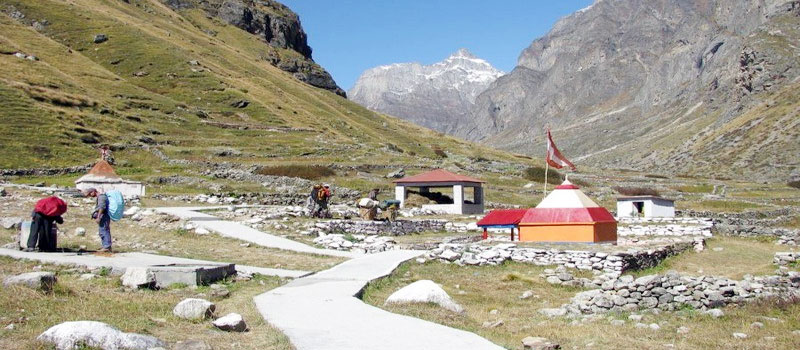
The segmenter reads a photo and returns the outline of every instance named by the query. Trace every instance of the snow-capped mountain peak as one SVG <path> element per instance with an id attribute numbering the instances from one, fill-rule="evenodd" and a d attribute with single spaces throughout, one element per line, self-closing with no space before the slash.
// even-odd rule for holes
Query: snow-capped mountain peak
<path id="1" fill-rule="evenodd" d="M 464 116 L 479 94 L 504 73 L 494 67 L 488 62 L 479 58 L 463 47 L 442 61 L 429 65 L 424 65 L 417 63 L 398 63 L 380 66 L 364 71 L 348 94 L 352 100 L 374 110 L 396 116 L 441 131 L 447 131 Z"/>

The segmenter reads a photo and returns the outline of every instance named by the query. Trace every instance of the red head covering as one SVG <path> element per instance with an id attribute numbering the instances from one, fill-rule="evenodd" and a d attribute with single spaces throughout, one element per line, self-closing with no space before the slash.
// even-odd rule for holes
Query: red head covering
<path id="1" fill-rule="evenodd" d="M 59 216 L 64 214 L 67 210 L 67 204 L 61 199 L 55 196 L 51 196 L 40 200 L 37 202 L 34 210 L 37 212 L 47 216 Z"/>

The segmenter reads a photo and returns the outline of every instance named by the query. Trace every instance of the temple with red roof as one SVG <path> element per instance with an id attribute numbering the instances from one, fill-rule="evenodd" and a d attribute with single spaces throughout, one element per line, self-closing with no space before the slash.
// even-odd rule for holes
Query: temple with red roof
<path id="1" fill-rule="evenodd" d="M 401 202 L 401 207 L 405 206 L 409 188 L 416 188 L 421 196 L 427 196 L 432 193 L 430 189 L 447 189 L 452 191 L 452 196 L 440 196 L 441 200 L 435 204 L 425 204 L 421 208 L 453 214 L 482 214 L 484 210 L 483 185 L 484 181 L 467 176 L 456 174 L 443 169 L 437 169 L 432 171 L 395 180 L 395 199 Z"/>
<path id="2" fill-rule="evenodd" d="M 92 167 L 88 173 L 75 181 L 77 190 L 85 190 L 90 188 L 94 188 L 102 191 L 119 190 L 125 198 L 145 196 L 145 185 L 141 182 L 125 180 L 118 176 L 109 163 L 105 160 L 100 160 Z"/>
<path id="3" fill-rule="evenodd" d="M 513 241 L 513 227 L 518 227 L 519 241 L 555 242 L 615 243 L 617 239 L 617 222 L 608 210 L 598 205 L 582 192 L 579 187 L 566 180 L 561 185 L 556 187 L 536 208 L 517 210 L 497 210 L 490 213 L 477 223 L 479 227 L 488 228 L 504 228 L 511 227 Z"/>

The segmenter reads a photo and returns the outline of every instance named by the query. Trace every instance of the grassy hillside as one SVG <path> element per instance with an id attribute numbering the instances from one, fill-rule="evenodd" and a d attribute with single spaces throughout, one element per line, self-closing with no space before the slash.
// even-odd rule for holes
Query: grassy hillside
<path id="1" fill-rule="evenodd" d="M 307 85 L 268 63 L 266 57 L 300 55 L 294 51 L 271 47 L 255 36 L 194 9 L 174 11 L 157 0 L 101 0 L 43 1 L 0 0 L 0 92 L 3 102 L 0 106 L 0 169 L 58 167 L 85 164 L 96 158 L 96 147 L 103 143 L 129 146 L 116 156 L 146 164 L 140 171 L 146 172 L 168 166 L 132 145 L 153 144 L 170 157 L 193 160 L 228 161 L 245 164 L 289 163 L 394 164 L 444 165 L 477 157 L 502 160 L 518 159 L 507 154 L 467 143 L 367 110 L 332 93 Z M 220 149 L 233 149 L 236 157 L 219 157 Z M 96 34 L 106 34 L 109 41 L 93 43 Z M 39 58 L 33 61 L 13 55 L 19 52 Z M 450 157 L 442 159 L 434 150 L 443 149 Z M 249 102 L 244 108 L 233 105 L 243 100 Z"/>

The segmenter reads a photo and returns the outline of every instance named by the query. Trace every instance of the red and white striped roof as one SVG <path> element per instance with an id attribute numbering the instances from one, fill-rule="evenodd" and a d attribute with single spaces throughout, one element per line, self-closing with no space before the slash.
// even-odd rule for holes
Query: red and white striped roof
<path id="1" fill-rule="evenodd" d="M 581 191 L 578 187 L 566 180 L 562 184 L 558 186 L 535 208 L 528 210 L 521 220 L 520 224 L 531 223 L 583 223 L 616 221 L 608 210 L 598 205 Z"/>

